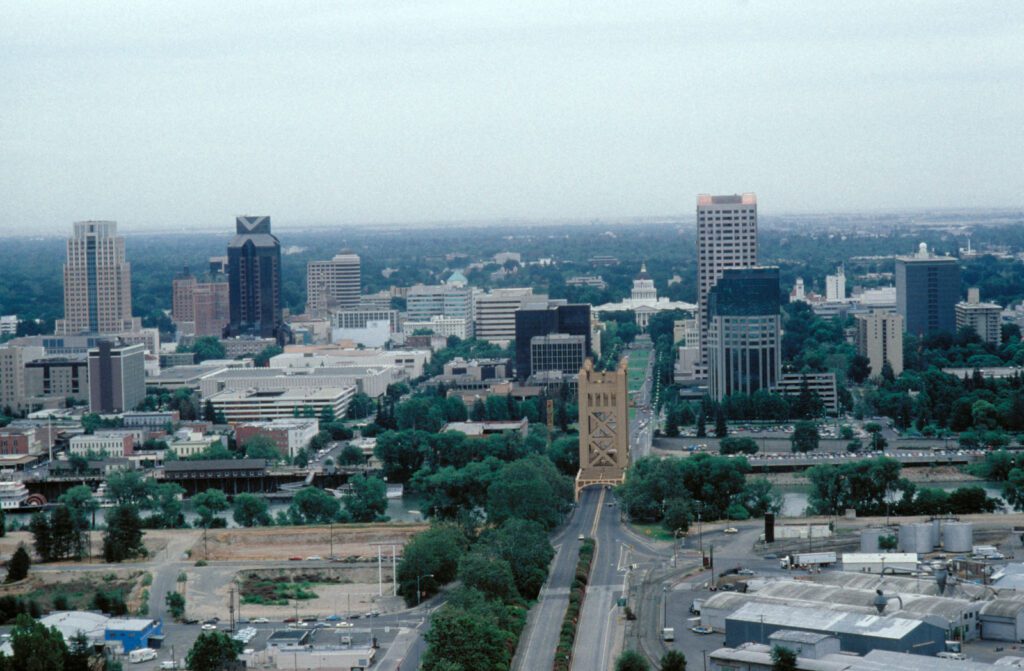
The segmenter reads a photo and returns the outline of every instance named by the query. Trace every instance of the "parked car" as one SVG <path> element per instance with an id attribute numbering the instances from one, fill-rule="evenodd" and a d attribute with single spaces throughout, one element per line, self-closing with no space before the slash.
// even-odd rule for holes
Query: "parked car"
<path id="1" fill-rule="evenodd" d="M 217 629 L 217 626 L 213 624 L 203 624 L 201 627 L 202 630 L 207 631 L 212 631 Z"/>
<path id="2" fill-rule="evenodd" d="M 251 620 L 251 622 L 256 624 L 265 623 L 269 623 L 269 619 L 265 617 L 259 617 Z"/>
<path id="3" fill-rule="evenodd" d="M 695 633 L 705 635 L 713 633 L 712 627 L 707 626 L 700 625 L 690 628 Z"/>
<path id="4" fill-rule="evenodd" d="M 738 533 L 738 529 L 737 529 L 733 527 L 729 527 L 725 529 L 724 528 L 723 533 L 728 534 L 734 534 Z"/>

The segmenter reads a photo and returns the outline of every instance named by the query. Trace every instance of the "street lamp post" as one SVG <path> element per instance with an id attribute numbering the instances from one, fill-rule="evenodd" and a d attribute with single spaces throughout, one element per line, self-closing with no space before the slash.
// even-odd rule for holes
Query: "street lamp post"
<path id="1" fill-rule="evenodd" d="M 421 603 L 421 599 L 420 582 L 421 578 L 426 577 L 430 577 L 430 578 L 434 577 L 434 574 L 429 574 L 419 575 L 418 573 L 416 582 L 417 586 L 417 597 L 416 602 L 418 607 Z"/>
<path id="2" fill-rule="evenodd" d="M 663 629 L 667 628 L 667 614 L 668 592 L 668 586 L 663 584 L 663 619 L 662 626 L 663 624 Z"/>

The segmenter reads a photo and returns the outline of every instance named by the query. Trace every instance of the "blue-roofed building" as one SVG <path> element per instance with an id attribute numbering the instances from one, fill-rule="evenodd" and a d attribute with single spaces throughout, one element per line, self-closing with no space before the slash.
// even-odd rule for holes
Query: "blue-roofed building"
<path id="1" fill-rule="evenodd" d="M 108 646 L 120 643 L 124 654 L 140 648 L 159 648 L 163 637 L 162 626 L 162 620 L 158 619 L 134 618 L 127 619 L 121 618 L 111 618 L 106 624 L 104 639 Z"/>

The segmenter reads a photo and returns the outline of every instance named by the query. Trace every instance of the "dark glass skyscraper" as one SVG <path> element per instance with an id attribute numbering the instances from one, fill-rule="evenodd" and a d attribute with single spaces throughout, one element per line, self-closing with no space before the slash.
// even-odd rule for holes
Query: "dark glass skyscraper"
<path id="1" fill-rule="evenodd" d="M 271 234 L 271 220 L 269 216 L 241 216 L 236 218 L 236 234 L 228 246 L 228 273 L 230 316 L 227 334 L 231 336 L 244 335 L 280 338 L 282 325 L 280 244 L 277 238 Z"/>
<path id="2" fill-rule="evenodd" d="M 751 394 L 760 389 L 775 389 L 781 373 L 780 300 L 779 269 L 774 267 L 753 267 L 742 269 L 725 269 L 708 296 L 708 333 L 709 393 L 715 401 L 736 393 Z"/>
<path id="3" fill-rule="evenodd" d="M 577 335 L 585 337 L 585 353 L 589 353 L 591 349 L 590 320 L 590 306 L 586 304 L 568 304 L 563 300 L 534 299 L 525 303 L 522 308 L 515 312 L 516 376 L 521 381 L 525 381 L 533 372 L 531 357 L 531 340 L 536 336 L 559 334 Z M 573 375 L 580 371 L 562 371 Z"/>
<path id="4" fill-rule="evenodd" d="M 923 242 L 915 256 L 897 257 L 895 265 L 895 279 L 897 294 L 897 312 L 904 317 L 904 327 L 907 332 L 920 337 L 940 332 L 956 334 L 956 305 L 960 299 L 960 267 L 957 259 L 947 256 L 937 256 L 929 251 Z"/>

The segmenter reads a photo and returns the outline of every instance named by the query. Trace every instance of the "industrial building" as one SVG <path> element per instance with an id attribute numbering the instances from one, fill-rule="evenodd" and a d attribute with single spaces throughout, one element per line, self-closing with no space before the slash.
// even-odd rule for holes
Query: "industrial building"
<path id="1" fill-rule="evenodd" d="M 918 555 L 914 553 L 843 553 L 842 558 L 842 571 L 861 572 L 881 574 L 885 572 L 909 574 L 917 570 L 918 566 Z"/>
<path id="2" fill-rule="evenodd" d="M 982 638 L 986 640 L 1009 641 L 1020 643 L 1024 643 L 1024 597 L 1011 597 L 1001 596 L 985 603 L 980 612 L 979 618 Z"/>
<path id="3" fill-rule="evenodd" d="M 877 589 L 888 597 L 883 609 L 886 618 L 893 617 L 923 621 L 942 629 L 944 637 L 971 640 L 979 636 L 979 613 L 984 602 L 899 591 L 887 579 L 873 578 L 873 584 L 860 589 L 812 582 L 783 580 L 766 582 L 760 589 L 746 593 L 729 593 L 717 594 L 706 600 L 701 609 L 701 623 L 714 629 L 728 631 L 728 619 L 751 603 L 772 606 L 783 606 L 794 611 L 816 611 L 821 609 L 860 616 L 877 616 Z M 829 634 L 828 629 L 812 630 Z"/>
<path id="4" fill-rule="evenodd" d="M 947 659 L 879 650 L 875 650 L 863 656 L 855 656 L 843 653 L 831 653 L 818 658 L 798 654 L 796 666 L 797 671 L 997 671 L 1010 668 L 1021 668 L 1024 657 L 1009 656 L 999 659 L 995 664 L 965 660 Z M 734 647 L 721 648 L 707 654 L 708 668 L 712 671 L 772 671 L 771 646 L 762 644 L 749 643 Z"/>
<path id="5" fill-rule="evenodd" d="M 785 629 L 833 635 L 838 639 L 842 651 L 863 655 L 875 650 L 931 655 L 944 651 L 947 632 L 943 626 L 932 621 L 892 615 L 876 615 L 846 611 L 821 605 L 810 607 L 751 601 L 728 616 L 725 625 L 725 644 L 733 647 L 749 642 L 769 643 L 771 633 Z"/>

